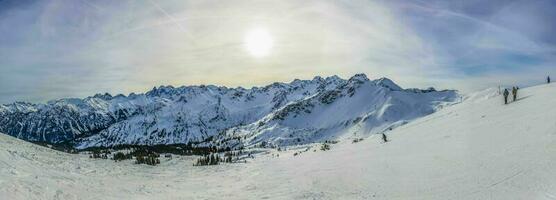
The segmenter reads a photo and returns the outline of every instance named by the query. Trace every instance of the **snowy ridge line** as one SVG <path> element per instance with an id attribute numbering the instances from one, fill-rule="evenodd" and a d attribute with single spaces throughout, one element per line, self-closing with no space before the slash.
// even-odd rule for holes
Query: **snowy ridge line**
<path id="1" fill-rule="evenodd" d="M 210 145 L 216 145 L 211 139 L 223 140 L 228 135 L 234 135 L 236 146 L 254 146 L 263 142 L 273 146 L 278 146 L 304 144 L 359 135 L 364 136 L 385 130 L 396 124 L 403 123 L 432 113 L 442 106 L 458 101 L 460 95 L 453 90 L 436 91 L 433 87 L 425 90 L 415 89 L 403 89 L 388 78 L 369 80 L 365 74 L 357 74 L 347 80 L 334 76 L 323 78 L 318 76 L 310 80 L 295 80 L 289 83 L 275 83 L 262 87 L 254 87 L 250 89 L 225 87 L 209 85 L 173 87 L 169 86 L 156 87 L 143 94 L 118 95 L 100 94 L 82 99 L 75 98 L 54 100 L 44 104 L 35 104 L 20 102 L 0 106 L 0 131 L 25 140 L 55 144 L 60 143 L 70 144 L 78 148 L 97 147 L 107 147 L 124 144 L 143 145 L 170 144 L 184 144 L 203 141 Z"/>

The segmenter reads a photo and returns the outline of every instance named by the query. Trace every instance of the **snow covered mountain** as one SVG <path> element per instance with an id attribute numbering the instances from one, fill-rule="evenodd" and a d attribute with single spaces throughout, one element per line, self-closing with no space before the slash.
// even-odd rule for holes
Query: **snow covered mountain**
<path id="1" fill-rule="evenodd" d="M 216 141 L 229 145 L 250 146 L 261 144 L 272 146 L 284 146 L 311 143 L 317 141 L 334 140 L 349 137 L 365 137 L 371 134 L 383 132 L 404 124 L 414 119 L 433 113 L 439 108 L 447 104 L 451 104 L 460 100 L 454 91 L 437 91 L 433 89 L 425 90 L 412 89 L 404 90 L 390 80 L 385 78 L 371 81 L 361 74 L 351 78 L 345 83 L 334 89 L 321 92 L 296 102 L 292 102 L 283 107 L 279 108 L 253 123 L 228 129 L 222 138 Z"/>
<path id="2" fill-rule="evenodd" d="M 420 118 L 387 133 L 390 142 L 382 143 L 381 138 L 372 135 L 357 143 L 345 140 L 333 145 L 329 151 L 311 150 L 294 156 L 298 150 L 293 148 L 285 151 L 270 149 L 268 154 L 259 154 L 245 163 L 225 164 L 212 166 L 192 167 L 196 157 L 175 155 L 171 158 L 161 158 L 161 164 L 156 166 L 136 165 L 130 159 L 119 162 L 102 159 L 90 159 L 88 154 L 68 154 L 43 147 L 0 134 L 0 199 L 239 199 L 439 199 L 555 199 L 556 192 L 556 114 L 556 83 L 520 89 L 517 101 L 505 105 L 497 90 L 488 90 L 468 96 L 462 103 L 447 107 L 430 115 Z"/>
<path id="3" fill-rule="evenodd" d="M 116 95 L 100 94 L 82 99 L 64 99 L 52 101 L 45 104 L 35 104 L 19 102 L 0 106 L 0 131 L 25 140 L 53 143 L 69 143 L 81 148 L 97 146 L 112 146 L 122 144 L 168 144 L 220 140 L 233 141 L 229 138 L 237 138 L 234 144 L 252 145 L 264 142 L 275 145 L 302 144 L 354 135 L 366 135 L 383 131 L 411 120 L 432 113 L 441 106 L 459 101 L 459 95 L 454 91 L 445 91 L 410 89 L 403 89 L 387 78 L 383 78 L 371 81 L 363 74 L 358 74 L 347 80 L 334 76 L 323 78 L 317 76 L 311 80 L 295 80 L 290 83 L 276 83 L 263 87 L 254 87 L 250 89 L 221 87 L 210 85 L 174 87 L 170 86 L 156 87 L 144 94 Z"/>

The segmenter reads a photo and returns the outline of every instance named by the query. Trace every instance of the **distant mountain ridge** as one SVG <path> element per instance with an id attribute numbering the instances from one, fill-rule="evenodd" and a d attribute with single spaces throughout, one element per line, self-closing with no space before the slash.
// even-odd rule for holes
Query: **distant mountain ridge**
<path id="1" fill-rule="evenodd" d="M 437 91 L 431 88 L 426 90 L 414 89 L 403 89 L 387 78 L 383 78 L 371 81 L 363 74 L 357 74 L 347 80 L 334 76 L 323 78 L 318 76 L 310 80 L 295 80 L 289 83 L 274 83 L 263 87 L 243 88 L 230 88 L 211 85 L 173 87 L 169 86 L 156 87 L 143 94 L 118 95 L 100 94 L 81 99 L 63 99 L 51 101 L 45 104 L 35 104 L 20 102 L 0 106 L 0 131 L 25 140 L 52 143 L 70 143 L 79 148 L 99 146 L 113 146 L 123 144 L 137 144 L 146 145 L 183 143 L 207 141 L 234 142 L 235 146 L 248 146 L 262 143 L 280 146 L 308 143 L 354 135 L 366 135 L 383 131 L 388 128 L 431 113 L 441 106 L 457 102 L 460 98 L 457 92 L 451 90 Z M 229 138 L 243 138 L 235 141 Z"/>

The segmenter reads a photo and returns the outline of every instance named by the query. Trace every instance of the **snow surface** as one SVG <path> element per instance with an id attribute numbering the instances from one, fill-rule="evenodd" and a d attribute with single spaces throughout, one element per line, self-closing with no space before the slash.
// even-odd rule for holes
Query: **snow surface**
<path id="1" fill-rule="evenodd" d="M 556 84 L 521 89 L 518 100 L 504 106 L 501 97 L 485 92 L 490 98 L 473 97 L 474 100 L 447 107 L 437 112 L 387 132 L 390 142 L 382 143 L 379 135 L 374 135 L 356 143 L 346 140 L 334 145 L 330 151 L 320 151 L 318 146 L 296 156 L 292 154 L 305 150 L 299 149 L 261 154 L 247 162 L 203 167 L 192 167 L 193 157 L 175 157 L 169 160 L 164 158 L 159 166 L 134 165 L 130 160 L 116 163 L 110 160 L 93 160 L 84 155 L 72 155 L 58 152 L 0 134 L 0 199 L 556 199 Z M 281 154 L 278 158 L 272 154 Z"/>

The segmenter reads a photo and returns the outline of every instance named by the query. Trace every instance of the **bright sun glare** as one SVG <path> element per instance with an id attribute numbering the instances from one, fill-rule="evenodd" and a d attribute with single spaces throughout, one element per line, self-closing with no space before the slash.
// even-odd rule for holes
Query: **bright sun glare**
<path id="1" fill-rule="evenodd" d="M 267 30 L 261 29 L 255 29 L 250 31 L 249 31 L 245 37 L 245 45 L 247 50 L 252 56 L 257 57 L 262 57 L 268 55 L 273 45 L 273 41 L 271 36 L 270 35 Z"/>

